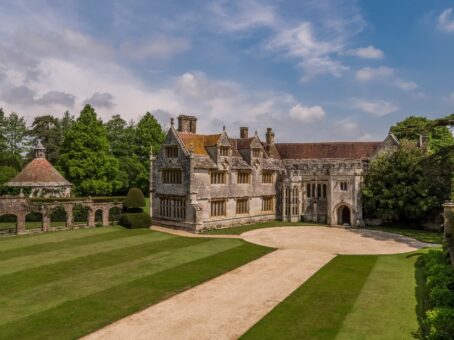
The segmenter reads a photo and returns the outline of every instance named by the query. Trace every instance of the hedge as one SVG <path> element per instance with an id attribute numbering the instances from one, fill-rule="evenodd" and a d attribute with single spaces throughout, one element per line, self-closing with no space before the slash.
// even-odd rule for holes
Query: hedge
<path id="1" fill-rule="evenodd" d="M 122 213 L 119 220 L 119 224 L 124 227 L 131 229 L 138 228 L 147 228 L 151 226 L 152 222 L 151 218 L 149 214 L 145 212 L 141 212 L 139 213 Z"/>
<path id="2" fill-rule="evenodd" d="M 139 211 L 142 211 L 141 208 L 146 206 L 144 205 L 146 205 L 144 196 L 142 192 L 139 188 L 131 188 L 128 192 L 126 197 L 124 201 L 125 206 L 128 210 L 131 209 L 140 209 Z"/>
<path id="3" fill-rule="evenodd" d="M 436 340 L 441 339 L 454 339 L 454 270 L 450 264 L 450 262 L 443 251 L 432 250 L 420 258 L 418 265 L 422 266 L 424 279 L 423 290 L 424 288 L 424 299 L 423 304 L 425 313 L 421 325 L 421 337 L 424 339 Z"/>

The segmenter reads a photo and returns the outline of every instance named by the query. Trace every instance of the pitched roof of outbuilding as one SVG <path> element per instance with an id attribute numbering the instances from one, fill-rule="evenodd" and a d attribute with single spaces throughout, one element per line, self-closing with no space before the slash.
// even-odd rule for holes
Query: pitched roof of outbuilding
<path id="1" fill-rule="evenodd" d="M 337 159 L 342 158 L 353 159 L 370 158 L 375 154 L 382 144 L 382 142 L 331 142 L 327 143 L 276 143 L 275 145 L 279 154 L 282 159 Z"/>
<path id="2" fill-rule="evenodd" d="M 18 175 L 8 182 L 6 183 L 8 186 L 19 187 L 50 187 L 71 186 L 71 183 L 68 181 L 53 167 L 51 163 L 44 158 L 36 158 L 26 165 L 26 166 Z"/>

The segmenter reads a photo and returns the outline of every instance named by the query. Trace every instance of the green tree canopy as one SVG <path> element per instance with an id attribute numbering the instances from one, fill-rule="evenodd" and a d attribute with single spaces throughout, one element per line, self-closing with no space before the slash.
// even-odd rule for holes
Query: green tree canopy
<path id="1" fill-rule="evenodd" d="M 40 139 L 46 149 L 47 158 L 51 163 L 55 164 L 58 158 L 63 138 L 61 125 L 61 121 L 57 118 L 53 116 L 49 115 L 35 117 L 30 130 L 29 129 L 28 134 L 32 139 L 33 145 Z"/>
<path id="2" fill-rule="evenodd" d="M 12 153 L 16 155 L 21 155 L 26 149 L 28 145 L 27 136 L 27 130 L 26 123 L 24 117 L 20 117 L 17 113 L 12 112 L 9 116 L 5 117 L 2 109 L 0 115 L 0 131 L 2 136 L 3 144 L 4 151 Z"/>
<path id="3" fill-rule="evenodd" d="M 447 146 L 454 145 L 454 139 L 450 131 L 447 127 L 434 123 L 437 122 L 424 117 L 414 116 L 410 116 L 402 121 L 391 127 L 391 131 L 399 140 L 406 139 L 414 142 L 418 142 L 421 135 L 428 137 L 428 146 L 430 151 L 435 153 L 442 148 Z"/>
<path id="4" fill-rule="evenodd" d="M 440 176 L 431 176 L 424 165 L 425 155 L 415 144 L 404 140 L 396 152 L 385 154 L 372 161 L 364 182 L 362 193 L 365 211 L 367 215 L 381 218 L 388 222 L 395 221 L 409 221 L 418 222 L 439 212 L 441 208 L 441 204 L 449 197 L 450 189 L 446 182 L 447 179 Z"/>
<path id="5" fill-rule="evenodd" d="M 62 171 L 67 179 L 75 185 L 76 192 L 82 195 L 108 195 L 115 191 L 121 186 L 121 182 L 118 180 L 119 166 L 118 160 L 110 153 L 107 132 L 102 122 L 98 119 L 95 111 L 90 105 L 86 105 L 81 112 L 79 117 L 68 129 L 65 134 L 60 157 L 58 161 L 58 166 Z"/>
<path id="6" fill-rule="evenodd" d="M 164 140 L 165 135 L 160 124 L 159 123 L 150 112 L 147 112 L 140 120 L 137 126 L 137 136 L 138 154 L 144 166 L 148 167 L 149 156 L 151 148 L 155 154 L 160 148 Z"/>

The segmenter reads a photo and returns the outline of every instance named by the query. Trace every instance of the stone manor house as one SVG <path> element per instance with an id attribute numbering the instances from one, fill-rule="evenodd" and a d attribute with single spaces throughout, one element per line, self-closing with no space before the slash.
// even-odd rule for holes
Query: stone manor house
<path id="1" fill-rule="evenodd" d="M 150 194 L 153 223 L 196 231 L 208 228 L 218 228 L 278 219 L 285 221 L 309 221 L 334 225 L 344 225 L 359 226 L 364 224 L 360 191 L 363 175 L 367 171 L 369 163 L 379 153 L 391 150 L 398 144 L 398 140 L 390 133 L 383 142 L 282 143 L 275 142 L 275 135 L 271 128 L 267 128 L 265 142 L 256 135 L 250 136 L 247 127 L 240 127 L 240 138 L 230 138 L 225 130 L 218 134 L 206 135 L 197 133 L 197 117 L 180 115 L 176 130 L 173 120 L 162 147 L 156 157 L 151 157 Z"/>

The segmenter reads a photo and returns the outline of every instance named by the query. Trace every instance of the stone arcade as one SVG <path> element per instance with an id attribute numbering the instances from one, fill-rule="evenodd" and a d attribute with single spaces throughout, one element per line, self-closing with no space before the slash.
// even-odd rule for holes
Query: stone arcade
<path id="1" fill-rule="evenodd" d="M 178 119 L 178 129 L 174 127 L 173 119 L 162 148 L 156 157 L 151 157 L 150 195 L 153 223 L 196 231 L 209 228 L 218 228 L 277 219 L 296 222 L 301 220 L 336 225 L 359 226 L 363 224 L 362 206 L 360 192 L 363 175 L 368 168 L 369 162 L 379 153 L 394 149 L 399 142 L 391 133 L 381 142 L 287 143 L 276 143 L 274 133 L 271 128 L 267 129 L 265 142 L 261 141 L 256 132 L 251 138 L 246 127 L 240 128 L 240 138 L 230 138 L 225 130 L 218 134 L 207 135 L 197 134 L 197 117 L 180 115 Z"/>

